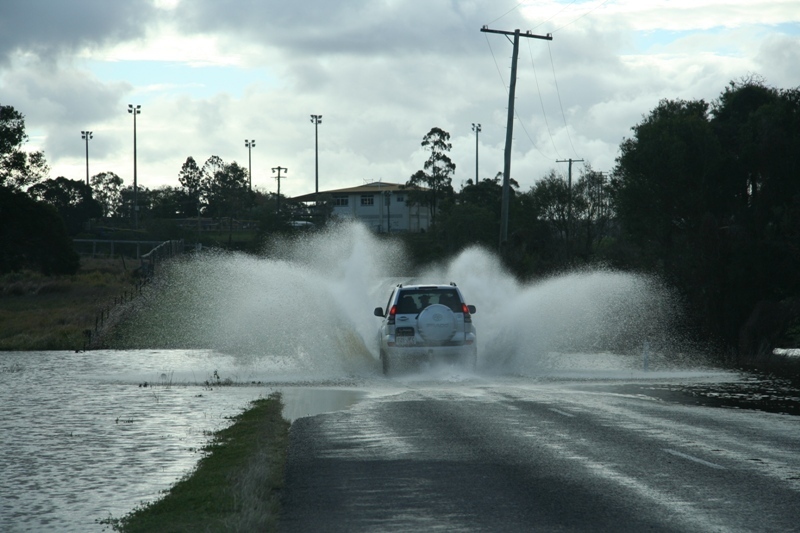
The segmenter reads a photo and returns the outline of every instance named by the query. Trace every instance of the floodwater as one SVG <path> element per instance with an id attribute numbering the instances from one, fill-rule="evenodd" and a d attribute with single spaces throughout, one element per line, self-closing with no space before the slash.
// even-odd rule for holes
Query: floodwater
<path id="1" fill-rule="evenodd" d="M 229 424 L 228 418 L 244 410 L 250 401 L 284 390 L 282 386 L 263 383 L 278 374 L 266 364 L 242 364 L 233 357 L 208 351 L 154 350 L 146 351 L 40 352 L 0 352 L 0 522 L 2 531 L 103 531 L 100 519 L 123 516 L 141 502 L 153 500 L 193 468 L 213 432 Z M 291 387 L 284 392 L 286 406 L 284 417 L 290 420 L 352 405 L 362 394 L 348 389 L 340 379 L 338 389 Z"/>
<path id="2" fill-rule="evenodd" d="M 690 346 L 672 333 L 679 314 L 674 298 L 654 279 L 602 270 L 575 272 L 530 284 L 521 284 L 502 269 L 493 254 L 474 248 L 438 269 L 404 277 L 402 247 L 394 241 L 379 241 L 361 226 L 345 226 L 330 232 L 271 246 L 269 260 L 234 254 L 209 255 L 171 264 L 137 303 L 143 309 L 125 324 L 123 340 L 135 347 L 159 346 L 164 348 L 86 352 L 0 352 L 0 523 L 3 531 L 101 531 L 109 528 L 97 521 L 125 515 L 140 503 L 152 501 L 193 468 L 210 436 L 255 399 L 280 391 L 283 395 L 287 420 L 347 407 L 373 394 L 391 394 L 419 384 L 470 387 L 481 381 L 526 380 L 602 381 L 613 387 L 616 381 L 643 380 L 642 395 L 670 387 L 662 382 L 738 382 L 738 376 L 710 369 Z M 394 283 L 456 281 L 470 304 L 478 306 L 474 321 L 478 331 L 479 369 L 474 376 L 433 365 L 400 377 L 383 378 L 377 360 L 375 336 L 379 322 L 371 310 L 385 304 Z M 669 390 L 673 398 L 691 397 L 685 390 Z M 186 350 L 181 346 L 204 346 L 205 350 Z"/>

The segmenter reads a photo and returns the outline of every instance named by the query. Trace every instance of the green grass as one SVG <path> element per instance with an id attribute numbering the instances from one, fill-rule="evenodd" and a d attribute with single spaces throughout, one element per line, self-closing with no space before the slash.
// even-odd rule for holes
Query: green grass
<path id="1" fill-rule="evenodd" d="M 161 500 L 138 507 L 122 518 L 113 518 L 100 521 L 123 533 L 150 532 L 169 533 L 207 531 L 275 531 L 280 508 L 279 497 L 282 486 L 288 439 L 289 423 L 281 417 L 282 405 L 279 394 L 273 394 L 269 398 L 254 401 L 249 409 L 234 418 L 231 426 L 216 433 L 212 441 L 204 450 L 204 455 L 193 472 L 174 485 Z"/>
<path id="2" fill-rule="evenodd" d="M 96 318 L 101 308 L 107 307 L 126 292 L 130 295 L 135 289 L 136 280 L 131 274 L 137 262 L 128 259 L 126 264 L 120 259 L 99 259 L 83 258 L 78 273 L 71 276 L 44 276 L 36 272 L 26 271 L 0 275 L 0 350 L 73 350 L 82 348 L 87 339 L 85 331 L 94 329 Z"/>

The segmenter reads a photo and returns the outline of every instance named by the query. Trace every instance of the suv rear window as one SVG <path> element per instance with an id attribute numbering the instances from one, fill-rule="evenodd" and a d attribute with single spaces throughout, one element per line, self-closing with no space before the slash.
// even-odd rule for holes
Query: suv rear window
<path id="1" fill-rule="evenodd" d="M 446 306 L 454 312 L 463 312 L 462 303 L 456 290 L 448 289 L 427 289 L 421 288 L 415 289 L 401 290 L 398 298 L 397 309 L 397 314 L 415 314 L 421 311 L 429 305 L 436 304 L 441 304 Z"/>

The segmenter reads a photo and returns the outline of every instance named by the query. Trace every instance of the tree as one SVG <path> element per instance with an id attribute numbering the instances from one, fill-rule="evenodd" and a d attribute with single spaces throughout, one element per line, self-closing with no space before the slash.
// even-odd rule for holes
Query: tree
<path id="1" fill-rule="evenodd" d="M 430 152 L 430 155 L 424 164 L 424 169 L 413 174 L 405 185 L 409 190 L 409 201 L 429 207 L 432 223 L 435 223 L 439 203 L 453 199 L 452 176 L 455 171 L 456 166 L 447 154 L 453 146 L 449 141 L 450 137 L 449 133 L 435 126 L 424 136 L 421 146 Z"/>
<path id="2" fill-rule="evenodd" d="M 135 192 L 133 185 L 128 186 L 120 189 L 120 206 L 118 210 L 118 215 L 125 219 L 134 219 L 134 210 L 138 205 L 139 213 L 139 219 L 142 220 L 150 214 L 152 206 L 152 198 L 150 189 L 139 185 Z"/>
<path id="3" fill-rule="evenodd" d="M 217 156 L 211 156 L 204 165 L 202 171 L 201 189 L 206 202 L 207 208 L 211 215 L 216 217 L 233 216 L 236 210 L 242 208 L 247 201 L 248 181 L 247 171 L 235 162 L 227 164 Z"/>
<path id="4" fill-rule="evenodd" d="M 724 234 L 715 236 L 718 261 L 712 266 L 726 274 L 719 282 L 720 290 L 718 305 L 721 322 L 720 328 L 726 336 L 738 335 L 740 326 L 764 300 L 781 301 L 788 299 L 800 302 L 800 280 L 797 274 L 800 269 L 800 175 L 800 89 L 781 90 L 767 86 L 761 78 L 750 77 L 737 81 L 731 81 L 711 108 L 711 124 L 722 145 L 721 177 L 724 187 L 719 190 L 719 197 L 724 199 L 724 214 L 718 223 L 725 228 Z"/>
<path id="5" fill-rule="evenodd" d="M 184 209 L 185 214 L 199 214 L 199 207 L 202 197 L 203 172 L 198 166 L 193 157 L 188 156 L 179 173 L 179 182 L 183 188 L 185 195 L 190 201 L 194 203 L 194 212 L 187 205 Z"/>
<path id="6" fill-rule="evenodd" d="M 736 346 L 744 325 L 763 301 L 800 303 L 800 246 L 800 142 L 800 89 L 782 90 L 767 87 L 761 79 L 752 77 L 730 84 L 710 108 L 704 101 L 663 101 L 634 129 L 634 136 L 622 142 L 612 183 L 615 209 L 632 266 L 656 270 L 681 291 L 703 331 L 726 341 L 729 347 Z"/>
<path id="7" fill-rule="evenodd" d="M 529 191 L 531 213 L 534 217 L 547 223 L 558 239 L 565 243 L 568 235 L 570 194 L 567 183 L 561 178 L 556 175 L 555 171 L 551 170 L 548 176 L 536 183 Z"/>
<path id="8" fill-rule="evenodd" d="M 456 203 L 463 204 L 468 204 L 484 208 L 495 215 L 496 219 L 500 221 L 502 198 L 502 173 L 499 171 L 493 179 L 485 178 L 474 185 L 470 179 L 457 196 Z M 519 188 L 519 183 L 512 178 L 509 180 L 511 197 L 513 198 Z"/>
<path id="9" fill-rule="evenodd" d="M 494 179 L 486 178 L 475 185 L 470 179 L 455 196 L 453 204 L 441 212 L 437 224 L 442 227 L 446 241 L 446 247 L 449 252 L 456 253 L 461 249 L 470 244 L 478 244 L 488 247 L 492 247 L 496 244 L 499 227 L 502 193 L 502 186 L 500 182 L 503 174 L 499 173 Z M 512 178 L 512 198 L 516 198 L 514 189 L 519 189 L 519 184 Z"/>
<path id="10" fill-rule="evenodd" d="M 121 215 L 119 211 L 122 203 L 122 197 L 121 192 L 123 184 L 123 180 L 119 176 L 112 172 L 102 172 L 91 177 L 90 181 L 94 198 L 100 203 L 104 218 L 112 217 Z"/>
<path id="11" fill-rule="evenodd" d="M 74 274 L 78 269 L 80 260 L 67 233 L 64 222 L 54 207 L 34 200 L 20 191 L 16 191 L 8 187 L 0 187 L 0 261 L 0 273 L 12 272 L 27 268 L 37 269 L 46 275 L 61 274 Z"/>
<path id="12" fill-rule="evenodd" d="M 217 156 L 211 156 L 204 165 L 202 171 L 201 188 L 206 201 L 208 211 L 212 216 L 220 218 L 227 216 L 229 220 L 229 243 L 232 242 L 233 219 L 237 212 L 249 206 L 252 202 L 252 195 L 249 191 L 247 170 L 234 162 L 227 164 Z"/>
<path id="13" fill-rule="evenodd" d="M 213 155 L 206 160 L 201 170 L 200 181 L 200 194 L 205 204 L 204 212 L 208 212 L 212 216 L 220 216 L 219 211 L 219 202 L 213 202 L 215 207 L 209 207 L 214 196 L 219 189 L 217 185 L 218 177 L 224 173 L 225 162 L 218 156 Z M 225 181 L 223 177 L 222 181 Z"/>
<path id="14" fill-rule="evenodd" d="M 656 108 L 639 124 L 633 128 L 634 136 L 624 140 L 621 145 L 614 178 L 614 199 L 617 212 L 630 236 L 640 245 L 669 252 L 686 234 L 696 230 L 700 225 L 703 216 L 708 210 L 719 215 L 719 173 L 721 152 L 719 143 L 708 121 L 708 106 L 704 101 L 662 100 Z"/>
<path id="15" fill-rule="evenodd" d="M 28 189 L 28 193 L 32 198 L 51 205 L 56 208 L 66 225 L 69 234 L 74 235 L 80 232 L 86 222 L 92 219 L 101 217 L 103 213 L 101 204 L 92 198 L 92 190 L 86 183 L 80 180 L 70 180 L 63 177 L 59 177 L 55 179 L 50 179 L 32 186 Z"/>
<path id="16" fill-rule="evenodd" d="M 609 191 L 603 173 L 592 170 L 587 164 L 582 170 L 580 176 L 573 189 L 572 196 L 572 211 L 576 226 L 582 225 L 585 238 L 584 249 L 587 254 L 592 253 L 596 245 L 606 234 L 608 230 L 610 215 L 608 204 Z M 576 230 L 570 233 L 578 237 Z"/>
<path id="17" fill-rule="evenodd" d="M 5 187 L 17 190 L 22 190 L 44 178 L 49 171 L 43 152 L 39 151 L 28 153 L 21 150 L 22 146 L 28 139 L 25 129 L 24 116 L 11 106 L 0 105 L 0 187 Z"/>
<path id="18" fill-rule="evenodd" d="M 197 205 L 187 194 L 185 189 L 176 187 L 164 186 L 150 191 L 150 200 L 152 204 L 150 214 L 155 218 L 178 218 L 194 216 L 197 214 Z"/>

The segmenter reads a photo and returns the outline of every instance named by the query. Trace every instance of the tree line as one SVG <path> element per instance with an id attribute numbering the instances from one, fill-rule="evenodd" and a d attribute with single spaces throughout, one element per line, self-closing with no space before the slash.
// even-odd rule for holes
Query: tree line
<path id="1" fill-rule="evenodd" d="M 416 264 L 441 261 L 474 244 L 498 251 L 507 268 L 523 279 L 533 279 L 588 265 L 601 265 L 624 270 L 657 274 L 680 293 L 699 335 L 714 339 L 725 349 L 742 352 L 763 349 L 777 342 L 800 344 L 800 119 L 800 89 L 777 89 L 754 76 L 729 83 L 714 101 L 662 99 L 622 140 L 614 168 L 604 173 L 584 164 L 571 184 L 552 170 L 524 192 L 516 180 L 510 179 L 508 242 L 499 243 L 503 174 L 467 181 L 457 192 L 451 184 L 457 168 L 448 155 L 452 147 L 449 133 L 435 126 L 423 138 L 421 146 L 430 153 L 422 168 L 406 180 L 407 202 L 430 208 L 432 225 L 426 233 L 403 236 Z M 24 152 L 24 117 L 10 106 L 0 106 L 0 244 L 3 248 L 0 273 L 31 265 L 49 272 L 71 271 L 78 264 L 68 240 L 89 220 L 131 219 L 134 189 L 112 172 L 93 175 L 90 186 L 79 180 L 47 179 L 48 167 L 42 152 Z M 137 202 L 145 220 L 203 217 L 258 220 L 262 236 L 286 227 L 289 220 L 306 219 L 323 226 L 333 209 L 325 199 L 314 210 L 268 193 L 250 190 L 247 169 L 211 155 L 201 166 L 189 156 L 177 173 L 179 187 L 139 188 Z"/>
<path id="2" fill-rule="evenodd" d="M 188 157 L 177 174 L 179 186 L 165 186 L 154 189 L 125 185 L 124 180 L 113 172 L 102 172 L 90 177 L 89 183 L 64 177 L 48 178 L 49 169 L 43 152 L 23 150 L 28 138 L 23 114 L 9 105 L 0 105 L 0 249 L 0 274 L 30 268 L 49 274 L 68 274 L 76 272 L 80 262 L 71 240 L 78 236 L 91 237 L 86 228 L 105 224 L 130 225 L 136 208 L 143 223 L 158 226 L 158 221 L 197 217 L 205 217 L 228 222 L 229 244 L 232 236 L 234 218 L 247 218 L 255 221 L 261 234 L 286 229 L 290 214 L 308 216 L 304 209 L 285 199 L 280 203 L 276 194 L 251 190 L 249 172 L 236 162 L 226 162 L 217 156 L 210 156 L 201 167 L 192 156 Z"/>
<path id="3" fill-rule="evenodd" d="M 476 244 L 499 251 L 506 266 L 521 278 L 530 279 L 588 265 L 602 265 L 624 270 L 657 274 L 680 293 L 696 334 L 713 341 L 726 353 L 753 356 L 778 344 L 800 346 L 800 89 L 772 88 L 755 76 L 731 82 L 714 101 L 664 99 L 632 128 L 630 136 L 622 140 L 615 166 L 610 172 L 600 172 L 584 165 L 572 187 L 553 170 L 524 192 L 511 180 L 509 242 L 499 243 L 502 188 L 502 173 L 475 183 L 470 179 L 456 192 L 451 185 L 455 167 L 447 157 L 449 134 L 434 127 L 422 143 L 432 152 L 424 168 L 411 177 L 406 185 L 424 185 L 416 200 L 439 210 L 432 230 L 421 236 L 408 236 L 408 245 L 420 262 L 435 260 Z"/>

